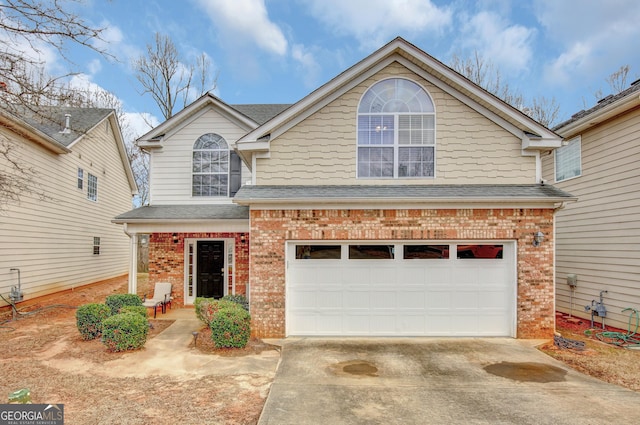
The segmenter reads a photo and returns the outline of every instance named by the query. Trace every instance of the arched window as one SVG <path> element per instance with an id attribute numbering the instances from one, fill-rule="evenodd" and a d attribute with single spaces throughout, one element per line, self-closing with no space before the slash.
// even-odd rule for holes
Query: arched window
<path id="1" fill-rule="evenodd" d="M 199 137 L 194 144 L 192 156 L 192 196 L 228 196 L 229 176 L 229 147 L 224 138 L 217 134 L 213 133 L 208 133 Z"/>
<path id="2" fill-rule="evenodd" d="M 357 156 L 358 167 L 357 172 L 359 178 L 388 178 L 433 177 L 435 166 L 435 112 L 433 103 L 428 93 L 415 82 L 400 78 L 391 78 L 376 83 L 365 92 L 358 107 Z"/>

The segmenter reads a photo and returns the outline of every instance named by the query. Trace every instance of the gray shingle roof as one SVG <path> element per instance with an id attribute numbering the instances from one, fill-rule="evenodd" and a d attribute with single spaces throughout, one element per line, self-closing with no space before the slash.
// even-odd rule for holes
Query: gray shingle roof
<path id="1" fill-rule="evenodd" d="M 632 83 L 630 87 L 617 94 L 607 96 L 599 101 L 596 105 L 586 110 L 582 110 L 576 113 L 569 119 L 561 123 L 554 127 L 553 131 L 560 129 L 593 113 L 627 96 L 628 95 L 638 91 L 640 91 L 640 79 Z"/>
<path id="2" fill-rule="evenodd" d="M 122 223 L 127 222 L 145 221 L 149 222 L 154 221 L 193 220 L 239 219 L 249 219 L 249 207 L 232 204 L 225 204 L 223 205 L 171 205 L 145 206 L 126 212 L 116 217 L 113 221 Z"/>
<path id="3" fill-rule="evenodd" d="M 291 104 L 239 104 L 235 105 L 229 105 L 241 113 L 250 118 L 260 125 L 265 123 L 291 106 Z"/>
<path id="4" fill-rule="evenodd" d="M 85 133 L 107 117 L 114 110 L 103 108 L 84 108 L 62 107 L 45 107 L 40 109 L 36 112 L 25 108 L 11 112 L 33 127 L 44 133 L 62 145 L 67 147 Z M 60 133 L 65 127 L 65 114 L 70 114 L 70 132 L 66 133 Z"/>
<path id="5" fill-rule="evenodd" d="M 534 200 L 547 201 L 576 199 L 571 195 L 550 185 L 530 184 L 532 185 L 384 185 L 380 186 L 372 185 L 292 186 L 243 186 L 235 196 L 234 201 L 243 204 L 250 204 L 256 202 L 296 200 L 303 201 L 323 200 L 328 201 L 353 200 L 384 201 L 404 200 L 423 201 L 438 201 L 449 200 L 461 202 L 475 200 L 493 201 L 498 200 L 508 201 L 525 200 Z"/>

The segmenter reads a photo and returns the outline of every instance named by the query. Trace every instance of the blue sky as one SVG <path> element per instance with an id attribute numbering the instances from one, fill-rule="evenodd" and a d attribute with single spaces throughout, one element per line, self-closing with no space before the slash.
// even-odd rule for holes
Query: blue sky
<path id="1" fill-rule="evenodd" d="M 157 31 L 169 35 L 185 59 L 190 60 L 203 53 L 208 55 L 218 76 L 216 94 L 228 103 L 293 103 L 396 37 L 401 36 L 447 65 L 454 54 L 466 59 L 476 50 L 499 69 L 504 80 L 528 98 L 538 96 L 555 97 L 561 107 L 561 120 L 596 102 L 594 94 L 599 88 L 605 96 L 610 91 L 605 78 L 624 64 L 631 65 L 628 84 L 640 76 L 640 24 L 640 2 L 636 0 L 467 0 L 451 1 L 429 0 L 163 0 L 86 0 L 73 5 L 75 12 L 93 24 L 105 27 L 103 47 L 119 60 L 109 60 L 85 49 L 71 48 L 72 66 L 53 54 L 48 56 L 47 68 L 54 72 L 64 69 L 79 72 L 75 83 L 112 91 L 120 100 L 140 133 L 143 129 L 135 117 L 147 113 L 159 120 L 161 115 L 150 96 L 142 96 L 131 66 L 131 59 L 141 55 Z"/>

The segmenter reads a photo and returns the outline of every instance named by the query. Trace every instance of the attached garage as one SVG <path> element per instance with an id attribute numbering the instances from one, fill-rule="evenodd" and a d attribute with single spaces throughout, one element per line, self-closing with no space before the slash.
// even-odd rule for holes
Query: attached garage
<path id="1" fill-rule="evenodd" d="M 399 242 L 339 242 L 323 243 L 302 241 L 287 243 L 286 304 L 286 331 L 288 336 L 320 335 L 333 336 L 501 336 L 514 337 L 516 332 L 516 281 L 515 241 Z"/>

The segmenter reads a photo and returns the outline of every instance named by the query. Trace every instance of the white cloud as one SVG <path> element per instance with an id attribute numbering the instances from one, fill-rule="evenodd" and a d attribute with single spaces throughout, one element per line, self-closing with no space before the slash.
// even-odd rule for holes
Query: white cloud
<path id="1" fill-rule="evenodd" d="M 310 88 L 314 88 L 317 86 L 319 77 L 321 72 L 321 68 L 314 56 L 304 45 L 298 44 L 292 45 L 291 54 L 293 59 L 299 63 L 303 74 L 303 80 L 306 87 Z"/>
<path id="2" fill-rule="evenodd" d="M 160 124 L 159 119 L 153 115 L 148 113 L 143 113 L 125 112 L 122 117 L 123 122 L 121 126 L 128 128 L 132 135 L 132 139 L 138 138 L 146 133 Z"/>
<path id="3" fill-rule="evenodd" d="M 117 26 L 108 21 L 103 21 L 99 26 L 104 29 L 99 39 L 94 39 L 92 47 L 99 51 L 103 51 L 124 62 L 126 62 L 141 55 L 141 50 L 136 46 L 128 42 L 122 30 Z"/>
<path id="4" fill-rule="evenodd" d="M 267 11 L 264 0 L 197 0 L 204 9 L 214 24 L 226 33 L 220 38 L 228 39 L 235 42 L 242 41 L 254 43 L 261 48 L 267 51 L 281 56 L 287 54 L 288 43 L 280 27 L 270 20 Z"/>
<path id="5" fill-rule="evenodd" d="M 496 65 L 498 69 L 513 72 L 518 72 L 526 70 L 533 56 L 532 49 L 532 44 L 535 34 L 535 30 L 521 25 L 512 25 L 496 13 L 484 11 L 468 18 L 463 16 L 461 42 L 463 47 L 476 50 Z"/>
<path id="6" fill-rule="evenodd" d="M 538 20 L 547 32 L 547 42 L 556 47 L 555 57 L 548 61 L 545 68 L 545 79 L 557 85 L 574 84 L 590 85 L 595 82 L 602 83 L 607 76 L 626 63 L 632 65 L 632 71 L 639 72 L 640 53 L 636 47 L 640 38 L 640 27 L 637 22 L 637 18 L 640 14 L 640 3 L 636 0 L 583 0 L 577 5 L 571 2 L 552 0 L 536 0 L 534 9 Z"/>
<path id="7" fill-rule="evenodd" d="M 448 8 L 440 8 L 429 0 L 304 0 L 308 5 L 313 16 L 319 21 L 330 27 L 339 34 L 354 36 L 364 48 L 378 47 L 403 32 L 414 34 L 432 33 L 440 34 L 452 23 L 452 11 Z"/>

